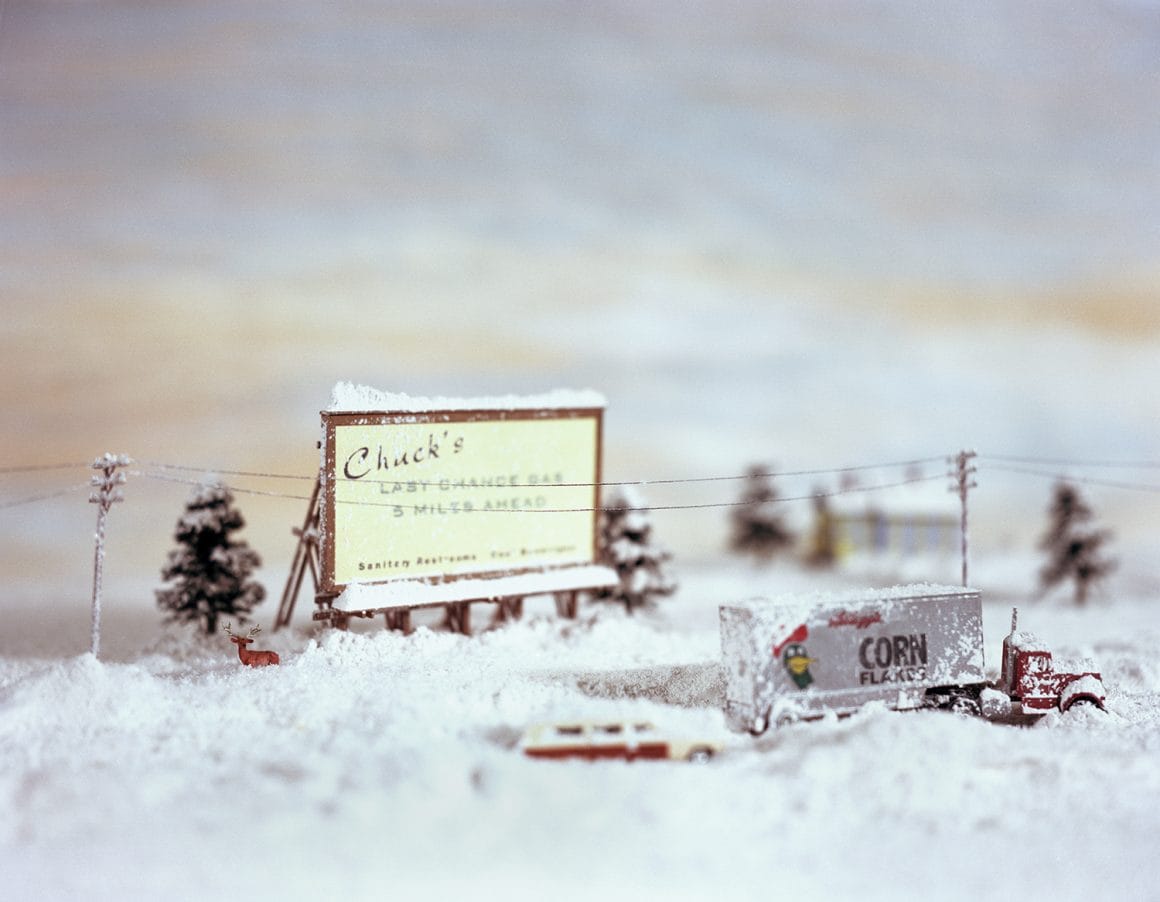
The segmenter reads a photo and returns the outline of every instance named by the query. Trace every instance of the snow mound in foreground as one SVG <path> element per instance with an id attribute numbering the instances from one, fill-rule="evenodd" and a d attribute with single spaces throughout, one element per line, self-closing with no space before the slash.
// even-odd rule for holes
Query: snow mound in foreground
<path id="1" fill-rule="evenodd" d="M 465 894 L 487 899 L 701 898 L 724 891 L 737 898 L 765 898 L 771 887 L 789 884 L 823 898 L 893 899 L 898 885 L 882 869 L 904 868 L 908 891 L 930 898 L 1144 896 L 1156 885 L 1154 843 L 1160 799 L 1160 707 L 1148 638 L 1122 640 L 1118 680 L 1108 679 L 1109 714 L 1054 717 L 1026 730 L 938 712 L 898 713 L 872 707 L 850 718 L 794 725 L 757 739 L 727 734 L 715 695 L 717 636 L 713 629 L 677 632 L 660 619 L 608 616 L 586 624 L 532 619 L 473 637 L 421 629 L 412 634 L 328 632 L 316 639 L 280 634 L 281 667 L 245 668 L 227 647 L 215 658 L 198 647 L 182 660 L 155 650 L 133 664 L 104 664 L 87 655 L 58 663 L 0 661 L 0 861 L 10 897 L 152 899 L 161 885 L 172 898 L 201 899 L 250 892 L 296 899 Z M 514 748 L 523 727 L 542 721 L 640 717 L 678 734 L 724 740 L 727 751 L 710 764 L 532 761 Z"/>

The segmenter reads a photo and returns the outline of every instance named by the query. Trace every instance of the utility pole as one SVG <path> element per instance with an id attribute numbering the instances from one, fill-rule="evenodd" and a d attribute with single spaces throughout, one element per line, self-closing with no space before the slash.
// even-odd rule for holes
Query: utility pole
<path id="1" fill-rule="evenodd" d="M 111 505 L 124 500 L 120 487 L 126 483 L 126 475 L 118 470 L 132 463 L 128 456 L 107 453 L 93 462 L 92 469 L 99 471 L 90 478 L 94 490 L 90 495 L 90 502 L 98 505 L 98 518 L 97 523 L 92 606 L 91 654 L 98 658 L 100 647 L 100 616 L 106 522 Z"/>
<path id="2" fill-rule="evenodd" d="M 978 455 L 972 450 L 963 450 L 954 458 L 947 461 L 956 467 L 948 476 L 953 480 L 949 490 L 958 494 L 961 502 L 961 539 L 962 585 L 968 587 L 968 555 L 969 543 L 968 520 L 968 494 L 970 489 L 978 486 L 973 477 L 978 469 L 970 462 Z"/>

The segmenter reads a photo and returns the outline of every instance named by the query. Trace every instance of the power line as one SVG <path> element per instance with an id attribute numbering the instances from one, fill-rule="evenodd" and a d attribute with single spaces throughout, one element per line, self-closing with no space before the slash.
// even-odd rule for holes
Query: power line
<path id="1" fill-rule="evenodd" d="M 777 470 L 731 475 L 589 482 L 543 483 L 508 483 L 507 488 L 567 488 L 649 486 L 704 483 L 724 481 L 738 481 L 756 477 L 783 478 L 818 475 L 836 475 L 874 470 L 908 468 L 945 461 L 945 456 L 939 456 L 881 463 L 830 468 L 789 471 Z M 307 481 L 313 481 L 316 476 L 221 469 L 147 461 L 140 461 L 141 465 L 163 470 L 172 470 L 215 475 Z M 359 479 L 360 484 L 399 486 L 421 481 L 414 479 Z"/>
<path id="2" fill-rule="evenodd" d="M 1121 461 L 1074 460 L 1001 455 L 981 454 L 978 459 L 985 461 L 995 461 L 1009 463 L 1049 466 L 1087 467 L 1130 469 L 1160 469 L 1160 461 L 1129 462 Z"/>
<path id="3" fill-rule="evenodd" d="M 663 511 L 726 508 L 752 505 L 751 501 L 736 501 L 675 505 L 648 505 L 637 507 L 614 506 L 606 507 L 550 508 L 497 508 L 489 510 L 478 508 L 458 508 L 462 513 L 572 513 L 635 511 Z M 851 487 L 830 491 L 815 492 L 805 495 L 771 499 L 771 503 L 811 500 L 818 497 L 833 497 L 846 494 L 879 491 L 932 480 L 945 478 L 945 474 L 940 473 L 930 476 L 916 477 L 892 483 Z M 427 509 L 427 505 L 406 504 L 387 501 L 360 501 L 336 499 L 335 504 L 354 506 L 377 507 L 407 510 Z M 250 489 L 229 485 L 228 489 L 234 493 L 293 500 L 310 501 L 308 496 L 256 489 Z M 197 486 L 202 485 L 200 481 L 144 471 L 135 471 L 129 474 L 162 481 Z M 501 488 L 513 488 L 516 486 L 505 486 Z"/>
<path id="4" fill-rule="evenodd" d="M 513 483 L 503 486 L 451 486 L 457 488 L 551 489 L 556 488 L 644 487 L 733 481 L 758 477 L 774 478 L 841 474 L 912 467 L 944 461 L 946 457 L 932 457 L 844 467 L 749 473 L 743 475 L 561 483 Z M 1160 467 L 1157 463 L 1137 463 L 1106 461 L 1083 461 L 998 455 L 979 455 L 978 460 L 985 462 L 987 470 L 1048 479 L 1065 479 L 1072 482 L 1132 491 L 1160 493 L 1160 485 L 1086 477 L 1077 477 L 1038 468 L 1005 465 L 996 461 L 1027 462 L 1044 466 L 1083 466 L 1134 469 Z M 245 470 L 213 470 L 196 466 L 144 461 L 143 465 L 161 472 L 144 469 L 130 471 L 131 476 L 194 486 L 203 484 L 202 480 L 177 476 L 174 471 L 228 476 L 313 481 L 318 477 Z M 935 475 L 911 477 L 900 481 L 866 486 L 850 486 L 830 491 L 825 490 L 775 499 L 779 502 L 799 501 L 862 492 L 873 492 L 941 478 Z M 77 492 L 86 485 L 77 485 L 0 502 L 0 510 L 51 500 Z M 0 467 L 0 475 L 91 467 L 83 462 Z M 276 491 L 230 485 L 231 491 L 240 494 L 308 502 L 307 494 Z M 642 510 L 665 511 L 739 507 L 748 501 L 646 506 Z M 592 508 L 535 508 L 528 512 L 568 512 L 630 510 L 634 508 L 596 507 Z M 343 501 L 338 503 L 410 509 L 418 506 L 386 501 Z M 358 480 L 363 485 L 397 486 L 424 482 L 420 480 L 365 480 Z"/>
<path id="5" fill-rule="evenodd" d="M 1067 475 L 1063 473 L 1029 469 L 1028 468 L 991 465 L 987 469 L 1068 482 L 1137 491 L 1160 493 L 1160 485 L 1125 482 Z"/>
<path id="6" fill-rule="evenodd" d="M 561 487 L 612 487 L 690 484 L 724 481 L 738 481 L 753 477 L 780 478 L 825 475 L 837 475 L 875 470 L 902 469 L 943 462 L 945 455 L 869 464 L 798 470 L 773 470 L 740 474 L 610 481 L 557 483 L 550 485 Z M 1160 469 L 1160 461 L 1138 461 L 1082 460 L 1011 455 L 979 454 L 978 460 L 1041 466 L 1063 466 L 1131 469 Z M 301 481 L 313 481 L 317 476 L 222 468 L 154 461 L 137 461 L 140 465 L 158 469 L 226 476 Z M 35 464 L 0 467 L 0 475 L 73 469 L 88 469 L 89 461 L 71 463 Z M 381 480 L 364 479 L 359 481 L 367 484 L 400 485 L 416 481 L 405 479 Z M 510 484 L 511 488 L 544 488 L 544 484 Z"/>
<path id="7" fill-rule="evenodd" d="M 57 491 L 28 496 L 22 498 L 0 502 L 0 510 L 50 500 L 72 494 L 82 490 L 90 488 L 90 484 L 86 482 L 62 489 Z"/>
<path id="8" fill-rule="evenodd" d="M 174 470 L 186 472 L 196 472 L 211 475 L 220 475 L 244 477 L 310 481 L 314 481 L 317 477 L 313 475 L 281 474 L 253 471 L 232 470 L 146 461 L 138 461 L 141 465 L 164 470 Z"/>
<path id="9" fill-rule="evenodd" d="M 866 471 L 870 470 L 906 468 L 943 461 L 944 456 L 885 463 L 833 468 L 790 471 L 775 470 L 767 471 L 754 471 L 739 475 L 734 475 L 624 481 L 604 481 L 597 483 L 556 484 L 566 487 L 617 487 L 683 484 L 725 481 L 736 481 L 754 478 L 783 478 L 816 475 L 832 475 Z M 533 485 L 522 485 L 516 487 L 541 487 Z"/>
<path id="10" fill-rule="evenodd" d="M 740 500 L 741 501 L 675 505 L 618 506 L 589 508 L 565 508 L 551 509 L 541 508 L 525 510 L 499 509 L 494 512 L 574 513 L 597 512 L 644 512 L 744 507 L 756 505 L 754 501 Z M 820 491 L 806 495 L 772 498 L 758 504 L 790 502 L 812 500 L 819 497 L 835 497 L 841 495 L 856 493 L 864 493 L 895 488 L 916 483 L 945 478 L 945 474 L 940 473 L 932 476 L 918 477 L 897 482 L 870 486 L 859 486 L 831 491 Z"/>
<path id="11" fill-rule="evenodd" d="M 0 467 L 0 474 L 18 474 L 42 471 L 54 471 L 70 469 L 88 469 L 91 463 L 85 462 L 81 463 L 69 463 L 53 464 Z"/>
<path id="12" fill-rule="evenodd" d="M 192 486 L 201 486 L 205 483 L 200 480 L 191 479 L 139 470 L 130 471 L 129 476 L 146 478 L 166 482 Z M 224 486 L 234 493 L 306 501 L 312 500 L 307 496 L 302 495 L 255 489 L 250 489 L 229 485 Z"/>

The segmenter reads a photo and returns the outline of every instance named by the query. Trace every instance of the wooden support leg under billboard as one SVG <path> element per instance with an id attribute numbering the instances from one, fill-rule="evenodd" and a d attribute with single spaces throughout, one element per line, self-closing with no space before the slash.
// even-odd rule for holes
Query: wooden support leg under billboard
<path id="1" fill-rule="evenodd" d="M 578 592 L 574 590 L 572 591 L 555 593 L 555 603 L 558 616 L 573 619 L 577 618 L 578 604 Z"/>
<path id="2" fill-rule="evenodd" d="M 467 635 L 471 634 L 470 623 L 470 602 L 456 602 L 445 605 L 445 617 L 444 624 L 449 630 Z"/>
<path id="3" fill-rule="evenodd" d="M 497 599 L 497 608 L 493 620 L 497 624 L 519 619 L 523 617 L 524 597 L 510 597 Z"/>
<path id="4" fill-rule="evenodd" d="M 397 630 L 407 634 L 412 633 L 411 608 L 395 608 L 384 611 L 385 628 L 389 630 Z"/>
<path id="5" fill-rule="evenodd" d="M 305 519 L 301 528 L 296 528 L 291 531 L 299 539 L 273 628 L 274 632 L 290 624 L 296 601 L 301 589 L 306 573 L 310 574 L 316 596 L 316 604 L 319 604 L 318 588 L 320 567 L 318 539 L 319 535 L 319 505 L 320 481 L 316 479 Z"/>

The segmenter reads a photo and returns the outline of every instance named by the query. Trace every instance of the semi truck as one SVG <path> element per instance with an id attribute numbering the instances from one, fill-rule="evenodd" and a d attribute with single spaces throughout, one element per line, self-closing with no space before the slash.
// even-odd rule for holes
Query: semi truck
<path id="1" fill-rule="evenodd" d="M 1104 692 L 1099 673 L 1088 664 L 1074 665 L 1056 661 L 1049 650 L 1031 634 L 1018 631 L 1016 615 L 1003 646 L 1002 673 L 993 685 L 985 677 L 981 598 L 978 591 L 956 587 L 921 585 L 825 596 L 791 596 L 773 600 L 755 599 L 719 607 L 727 725 L 734 730 L 762 734 L 769 726 L 832 713 L 846 715 L 873 701 L 897 710 L 937 707 L 994 718 L 1039 714 L 1087 702 L 1103 708 Z"/>

